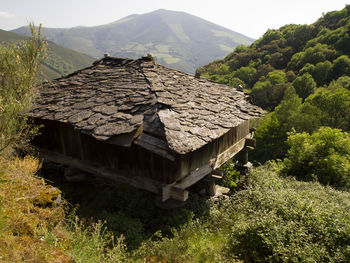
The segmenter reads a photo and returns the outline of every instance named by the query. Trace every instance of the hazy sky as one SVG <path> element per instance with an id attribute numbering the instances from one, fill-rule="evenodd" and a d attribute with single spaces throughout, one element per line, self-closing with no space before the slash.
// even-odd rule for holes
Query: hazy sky
<path id="1" fill-rule="evenodd" d="M 33 21 L 36 25 L 41 23 L 46 27 L 57 27 L 94 26 L 109 23 L 131 14 L 141 14 L 153 11 L 161 8 L 170 10 L 183 11 L 192 14 L 253 38 L 258 38 L 268 29 L 276 29 L 283 25 L 292 23 L 299 24 L 309 24 L 315 21 L 325 12 L 343 9 L 346 4 L 350 4 L 350 1 L 340 0 L 170 0 L 51 0 L 0 0 L 0 29 L 9 30 L 28 24 L 28 21 Z"/>

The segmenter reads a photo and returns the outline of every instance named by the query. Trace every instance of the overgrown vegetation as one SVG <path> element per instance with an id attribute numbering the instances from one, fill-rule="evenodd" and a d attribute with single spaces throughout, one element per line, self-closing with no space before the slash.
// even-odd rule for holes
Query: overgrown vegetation
<path id="1" fill-rule="evenodd" d="M 239 46 L 222 60 L 217 60 L 198 69 L 197 73 L 215 81 L 237 87 L 237 79 L 241 80 L 244 86 L 252 95 L 257 104 L 268 110 L 273 110 L 279 103 L 283 97 L 284 90 L 289 86 L 294 86 L 298 95 L 304 99 L 315 91 L 316 86 L 329 85 L 331 81 L 350 74 L 350 38 L 349 34 L 350 24 L 350 6 L 347 5 L 342 11 L 329 12 L 312 25 L 287 25 L 275 30 L 269 30 L 249 47 Z"/>
<path id="2" fill-rule="evenodd" d="M 1 162 L 1 182 L 0 186 L 2 213 L 0 237 L 0 254 L 4 262 L 159 262 L 330 262 L 347 262 L 350 257 L 349 247 L 350 241 L 350 193 L 338 191 L 314 182 L 300 182 L 290 177 L 279 177 L 280 165 L 272 163 L 252 170 L 246 181 L 244 189 L 236 192 L 228 200 L 217 203 L 210 202 L 207 212 L 195 218 L 191 217 L 171 230 L 171 235 L 156 230 L 150 238 L 141 243 L 140 247 L 127 251 L 123 235 L 115 236 L 104 228 L 103 222 L 82 222 L 73 215 L 64 219 L 63 205 L 54 204 L 59 191 L 33 175 L 38 166 L 37 159 L 28 158 Z M 153 215 L 158 220 L 153 211 L 145 209 L 139 217 Z"/>
<path id="3" fill-rule="evenodd" d="M 347 262 L 350 257 L 349 248 L 350 238 L 350 204 L 349 193 L 337 191 L 329 187 L 324 187 L 316 183 L 299 182 L 292 178 L 282 178 L 274 171 L 277 167 L 272 164 L 257 168 L 251 172 L 246 189 L 239 191 L 233 195 L 229 202 L 211 206 L 209 215 L 199 220 L 190 221 L 179 229 L 174 231 L 174 237 L 145 242 L 138 250 L 133 252 L 132 256 L 136 262 L 184 262 Z"/>
<path id="4" fill-rule="evenodd" d="M 35 87 L 37 83 L 36 74 L 41 60 L 44 54 L 45 42 L 41 37 L 41 28 L 37 33 L 34 26 L 31 24 L 32 40 L 21 42 L 19 45 L 11 44 L 4 46 L 0 45 L 0 154 L 4 154 L 5 151 L 11 151 L 13 147 L 24 149 L 28 147 L 29 140 L 36 134 L 37 130 L 29 123 L 25 113 L 31 106 L 36 93 Z"/>
<path id="5" fill-rule="evenodd" d="M 8 159 L 0 158 L 0 262 L 80 262 L 123 262 L 126 248 L 122 238 L 116 240 L 111 232 L 107 231 L 103 222 L 99 221 L 90 224 L 84 223 L 74 216 L 74 212 L 67 215 L 68 209 L 67 203 L 61 199 L 61 191 L 57 188 L 47 185 L 43 179 L 36 177 L 35 173 L 41 166 L 37 159 L 29 156 L 23 159 L 17 158 Z"/>
<path id="6" fill-rule="evenodd" d="M 292 175 L 301 180 L 311 181 L 315 180 L 325 185 L 330 185 L 343 190 L 350 190 L 350 135 L 338 129 L 332 129 L 328 127 L 322 127 L 312 134 L 305 133 L 299 133 L 291 134 L 288 138 L 287 143 L 290 147 L 286 157 L 283 162 L 284 166 L 283 172 Z"/>

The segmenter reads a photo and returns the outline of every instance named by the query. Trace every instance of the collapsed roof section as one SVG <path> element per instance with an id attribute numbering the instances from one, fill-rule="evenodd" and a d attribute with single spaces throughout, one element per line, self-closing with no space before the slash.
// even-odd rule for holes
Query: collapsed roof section
<path id="1" fill-rule="evenodd" d="M 107 57 L 97 61 L 90 67 L 78 71 L 65 77 L 49 82 L 44 83 L 40 88 L 40 93 L 35 106 L 29 114 L 32 117 L 62 122 L 71 124 L 74 128 L 101 141 L 118 141 L 118 137 L 129 135 L 127 141 L 123 140 L 123 146 L 130 146 L 133 140 L 143 133 L 149 134 L 164 140 L 169 148 L 176 153 L 183 154 L 193 151 L 218 138 L 224 134 L 230 129 L 237 126 L 245 120 L 262 116 L 263 112 L 260 108 L 250 103 L 247 94 L 227 86 L 211 82 L 203 78 L 198 78 L 192 75 L 174 70 L 155 63 L 152 57 L 144 57 L 136 60 Z"/>

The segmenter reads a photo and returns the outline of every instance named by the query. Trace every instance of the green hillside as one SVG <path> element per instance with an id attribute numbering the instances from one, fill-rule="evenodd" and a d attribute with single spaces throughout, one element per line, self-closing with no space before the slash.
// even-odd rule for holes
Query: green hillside
<path id="1" fill-rule="evenodd" d="M 323 126 L 340 129 L 346 132 L 350 132 L 350 23 L 350 4 L 343 9 L 327 13 L 314 23 L 310 25 L 287 25 L 275 30 L 269 30 L 259 39 L 250 46 L 240 46 L 222 60 L 215 61 L 198 69 L 196 72 L 212 80 L 227 84 L 237 88 L 240 84 L 249 93 L 256 104 L 271 112 L 261 121 L 255 133 L 257 141 L 257 149 L 253 153 L 254 159 L 260 162 L 264 162 L 271 159 L 283 158 L 289 153 L 288 148 L 294 145 L 297 150 L 307 148 L 303 154 L 297 151 L 292 154 L 294 159 L 298 159 L 300 167 L 294 167 L 288 172 L 304 178 L 317 178 L 325 183 L 344 187 L 349 184 L 350 178 L 349 171 L 332 171 L 340 177 L 337 179 L 330 176 L 320 179 L 326 174 L 314 172 L 325 166 L 336 168 L 329 163 L 332 158 L 339 158 L 335 163 L 342 163 L 341 167 L 347 167 L 348 161 L 341 159 L 348 156 L 345 152 L 336 157 L 331 154 L 339 146 L 333 146 L 326 151 L 326 155 L 323 164 L 318 164 L 312 151 L 316 150 L 318 157 L 324 154 L 320 149 L 304 145 L 312 140 L 305 134 L 300 137 L 293 137 L 300 142 L 287 141 L 288 136 L 296 132 L 305 132 L 311 135 Z M 327 136 L 338 133 L 335 131 L 326 131 Z"/>
<path id="2" fill-rule="evenodd" d="M 330 12 L 311 25 L 300 25 L 290 24 L 275 30 L 269 30 L 259 39 L 249 46 L 238 46 L 235 51 L 227 55 L 224 59 L 215 61 L 198 69 L 197 73 L 215 81 L 233 86 L 241 85 L 246 89 L 250 91 L 256 103 L 269 111 L 279 104 L 288 85 L 293 84 L 297 91 L 298 95 L 305 99 L 315 89 L 303 90 L 298 84 L 301 80 L 313 83 L 317 86 L 329 85 L 331 81 L 335 80 L 344 75 L 350 76 L 350 59 L 350 6 L 346 6 L 343 10 Z"/>
<path id="3" fill-rule="evenodd" d="M 112 23 L 95 27 L 77 27 L 68 29 L 44 28 L 43 32 L 47 39 L 65 47 L 80 51 L 94 57 L 99 58 L 105 53 L 109 53 L 114 56 L 136 58 L 151 52 L 159 63 L 181 70 L 192 73 L 200 66 L 204 65 L 213 60 L 223 58 L 227 52 L 231 51 L 238 45 L 243 44 L 247 45 L 252 43 L 253 39 L 214 24 L 202 19 L 183 12 L 176 12 L 161 9 L 153 12 L 141 15 L 132 15 Z M 29 34 L 28 28 L 23 27 L 12 31 L 21 34 Z"/>
<path id="4" fill-rule="evenodd" d="M 61 75 L 65 75 L 77 70 L 91 65 L 94 60 L 93 58 L 81 53 L 61 46 L 49 41 L 47 49 L 47 58 L 42 64 L 41 69 L 42 79 L 52 79 L 60 77 Z M 3 43 L 9 42 L 14 43 L 28 39 L 28 37 L 10 32 L 2 30 L 0 30 L 0 42 Z"/>

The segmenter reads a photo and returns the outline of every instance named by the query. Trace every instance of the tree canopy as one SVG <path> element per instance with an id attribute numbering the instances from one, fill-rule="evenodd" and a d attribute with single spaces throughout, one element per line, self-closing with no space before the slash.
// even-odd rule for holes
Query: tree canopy
<path id="1" fill-rule="evenodd" d="M 235 87 L 235 84 L 231 81 L 233 77 L 241 80 L 246 90 L 251 93 L 254 100 L 257 104 L 268 110 L 273 110 L 283 98 L 283 93 L 288 86 L 293 85 L 298 95 L 304 99 L 320 86 L 326 86 L 340 77 L 350 75 L 350 9 L 347 5 L 343 10 L 327 13 L 312 25 L 286 25 L 278 29 L 269 30 L 249 47 L 239 46 L 222 60 L 218 60 L 197 69 L 197 73 L 215 81 Z M 275 72 L 283 72 L 289 76 L 282 81 L 273 82 L 269 79 L 268 73 Z"/>

